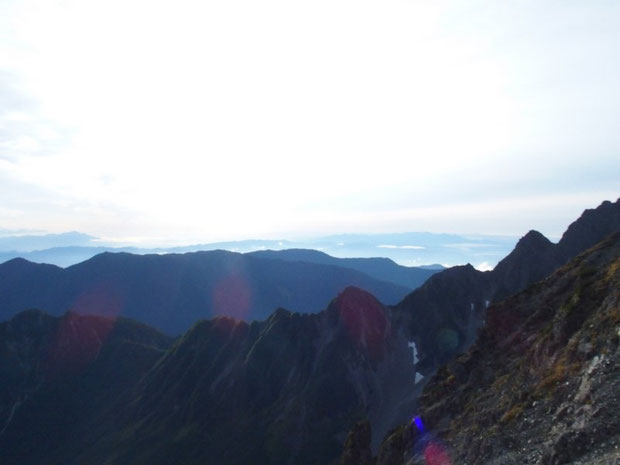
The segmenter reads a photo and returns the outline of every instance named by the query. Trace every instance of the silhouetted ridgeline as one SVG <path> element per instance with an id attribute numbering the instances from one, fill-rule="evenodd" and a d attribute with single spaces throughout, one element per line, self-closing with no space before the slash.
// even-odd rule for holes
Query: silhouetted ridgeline
<path id="1" fill-rule="evenodd" d="M 334 296 L 348 286 L 355 286 L 368 290 L 384 303 L 396 303 L 410 292 L 412 288 L 376 279 L 357 270 L 333 265 L 271 259 L 223 251 L 210 251 L 183 254 L 151 255 L 134 255 L 126 253 L 104 253 L 65 269 L 49 265 L 31 263 L 21 259 L 15 259 L 0 265 L 0 320 L 4 320 L 22 310 L 29 308 L 40 308 L 58 316 L 69 309 L 81 313 L 112 316 L 121 315 L 141 321 L 170 334 L 178 334 L 186 330 L 196 321 L 220 315 L 250 320 L 265 319 L 278 307 L 291 308 L 304 313 L 316 312 L 324 308 Z M 425 277 L 434 272 L 421 270 Z"/>

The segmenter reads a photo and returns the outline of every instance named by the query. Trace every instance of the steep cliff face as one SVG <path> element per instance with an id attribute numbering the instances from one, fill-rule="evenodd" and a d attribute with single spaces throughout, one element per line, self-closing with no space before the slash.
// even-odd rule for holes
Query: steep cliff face
<path id="1" fill-rule="evenodd" d="M 551 465 L 570 463 L 604 463 L 608 459 L 620 459 L 620 418 L 617 414 L 620 397 L 620 232 L 578 257 L 546 279 L 505 301 L 489 308 L 487 324 L 471 350 L 440 370 L 424 390 L 416 418 L 387 437 L 377 460 L 378 465 L 406 464 L 492 464 L 509 463 Z"/>

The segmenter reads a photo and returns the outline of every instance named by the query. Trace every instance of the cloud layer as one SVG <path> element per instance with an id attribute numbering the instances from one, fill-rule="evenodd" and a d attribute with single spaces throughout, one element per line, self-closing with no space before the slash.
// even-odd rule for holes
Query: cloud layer
<path id="1" fill-rule="evenodd" d="M 614 3 L 521 2 L 510 6 L 483 2 L 381 2 L 340 0 L 304 2 L 278 0 L 217 2 L 114 0 L 108 2 L 23 0 L 2 2 L 0 26 L 5 33 L 0 40 L 0 210 L 5 227 L 57 231 L 77 229 L 101 236 L 122 236 L 217 239 L 288 233 L 387 230 L 483 231 L 518 234 L 535 226 L 555 235 L 584 208 L 618 195 L 620 165 L 617 116 L 620 105 L 620 61 L 617 57 L 619 6 Z"/>

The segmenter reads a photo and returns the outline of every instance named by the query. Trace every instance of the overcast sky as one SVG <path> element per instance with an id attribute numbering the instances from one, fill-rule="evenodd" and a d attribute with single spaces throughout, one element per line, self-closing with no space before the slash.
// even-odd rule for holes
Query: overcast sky
<path id="1" fill-rule="evenodd" d="M 204 1 L 168 0 L 0 0 L 0 229 L 58 232 L 77 230 L 118 242 L 187 242 L 350 232 L 434 231 L 438 232 L 522 234 L 533 228 L 558 236 L 583 210 L 620 196 L 620 1 L 556 1 L 232 0 Z"/>

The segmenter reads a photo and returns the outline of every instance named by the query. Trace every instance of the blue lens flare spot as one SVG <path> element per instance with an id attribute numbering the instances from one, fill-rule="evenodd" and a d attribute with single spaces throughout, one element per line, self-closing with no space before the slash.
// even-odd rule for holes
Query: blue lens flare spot
<path id="1" fill-rule="evenodd" d="M 418 429 L 421 433 L 424 433 L 425 429 L 422 419 L 418 416 L 417 416 L 413 418 L 413 421 Z"/>

